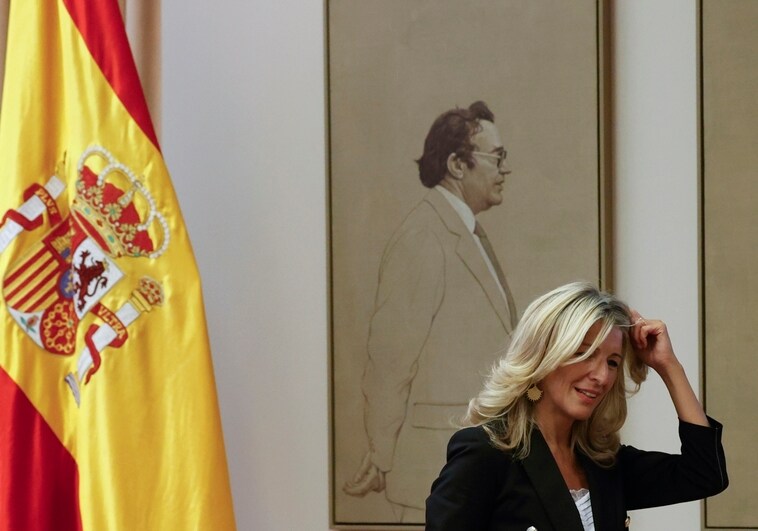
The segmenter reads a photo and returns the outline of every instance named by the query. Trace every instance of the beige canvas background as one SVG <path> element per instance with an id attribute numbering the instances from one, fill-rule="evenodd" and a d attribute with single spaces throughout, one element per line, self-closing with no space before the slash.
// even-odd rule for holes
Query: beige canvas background
<path id="1" fill-rule="evenodd" d="M 363 400 L 360 383 L 367 357 L 366 344 L 381 254 L 394 229 L 428 191 L 420 183 L 414 159 L 420 157 L 425 136 L 435 117 L 453 106 L 465 107 L 479 98 L 489 104 L 506 147 L 511 174 L 506 180 L 504 202 L 479 216 L 505 270 L 520 313 L 532 298 L 564 282 L 581 279 L 599 282 L 601 256 L 599 138 L 598 3 L 594 0 L 473 0 L 329 0 L 328 5 L 331 248 L 333 515 L 336 524 L 394 522 L 394 517 L 382 493 L 371 493 L 360 499 L 342 493 L 342 485 L 356 472 L 367 446 L 363 423 Z M 438 453 L 443 464 L 445 447 L 418 450 Z"/>
<path id="2" fill-rule="evenodd" d="M 755 479 L 758 468 L 758 420 L 755 378 L 758 373 L 758 357 L 754 354 L 758 339 L 758 143 L 758 3 L 753 0 L 704 0 L 702 4 L 702 38 L 703 202 L 704 343 L 705 353 L 705 396 L 707 412 L 725 424 L 724 439 L 730 482 L 727 492 L 706 501 L 706 526 L 716 528 L 758 529 L 758 484 Z"/>

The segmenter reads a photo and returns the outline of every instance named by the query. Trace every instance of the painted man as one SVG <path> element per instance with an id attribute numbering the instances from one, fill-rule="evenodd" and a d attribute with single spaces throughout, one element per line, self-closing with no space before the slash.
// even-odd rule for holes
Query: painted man
<path id="1" fill-rule="evenodd" d="M 417 161 L 422 184 L 431 190 L 409 214 L 387 243 L 380 266 L 378 287 L 368 340 L 368 360 L 363 377 L 364 419 L 370 447 L 354 478 L 343 486 L 346 493 L 357 496 L 385 489 L 398 521 L 419 523 L 424 521 L 424 503 L 432 482 L 444 463 L 446 445 L 455 428 L 453 423 L 464 415 L 468 400 L 478 392 L 483 378 L 500 351 L 506 347 L 517 319 L 515 305 L 500 265 L 476 215 L 502 203 L 505 177 L 510 173 L 506 165 L 506 151 L 494 123 L 494 115 L 481 100 L 464 109 L 451 109 L 437 118 L 428 133 L 421 158 Z"/>

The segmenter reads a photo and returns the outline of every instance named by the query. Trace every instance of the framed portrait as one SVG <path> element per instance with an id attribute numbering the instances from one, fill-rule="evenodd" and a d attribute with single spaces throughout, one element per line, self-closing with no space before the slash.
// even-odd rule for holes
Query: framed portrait
<path id="1" fill-rule="evenodd" d="M 705 501 L 705 528 L 725 530 L 758 530 L 758 508 L 753 502 L 758 496 L 755 472 L 758 468 L 758 456 L 755 451 L 758 429 L 755 413 L 758 402 L 754 380 L 758 370 L 758 358 L 755 354 L 756 328 L 758 321 L 758 182 L 755 175 L 758 159 L 758 64 L 758 3 L 750 0 L 703 0 L 700 4 L 701 112 L 701 208 L 702 344 L 704 359 L 704 398 L 707 412 L 726 426 L 723 437 L 730 485 L 724 493 Z"/>
<path id="2" fill-rule="evenodd" d="M 331 526 L 340 529 L 420 529 L 424 522 L 424 501 L 446 458 L 446 446 L 496 359 L 504 353 L 518 318 L 532 299 L 568 281 L 587 280 L 608 288 L 611 282 L 608 172 L 606 6 L 601 0 L 327 0 L 329 198 L 330 262 Z"/>

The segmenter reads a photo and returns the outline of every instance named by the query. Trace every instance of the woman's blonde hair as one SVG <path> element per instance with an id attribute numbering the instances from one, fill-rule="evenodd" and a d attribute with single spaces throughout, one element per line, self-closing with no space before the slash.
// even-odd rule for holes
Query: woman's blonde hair
<path id="1" fill-rule="evenodd" d="M 627 415 L 626 397 L 637 391 L 647 375 L 647 368 L 632 352 L 628 331 L 631 325 L 629 308 L 621 301 L 608 293 L 599 290 L 589 283 L 575 282 L 560 287 L 540 297 L 529 305 L 514 332 L 510 345 L 505 354 L 494 366 L 481 393 L 469 403 L 466 422 L 471 425 L 482 425 L 488 433 L 494 445 L 504 450 L 513 451 L 517 459 L 528 456 L 530 436 L 535 424 L 534 405 L 526 396 L 527 388 L 543 380 L 548 374 L 563 365 L 584 360 L 602 343 L 614 327 L 619 327 L 623 334 L 622 353 L 624 359 L 613 386 L 587 420 L 574 422 L 571 443 L 601 466 L 612 466 L 620 443 L 618 433 Z M 582 356 L 575 357 L 589 329 L 598 321 L 602 325 L 593 343 Z M 633 383 L 631 390 L 627 388 L 627 374 Z"/>

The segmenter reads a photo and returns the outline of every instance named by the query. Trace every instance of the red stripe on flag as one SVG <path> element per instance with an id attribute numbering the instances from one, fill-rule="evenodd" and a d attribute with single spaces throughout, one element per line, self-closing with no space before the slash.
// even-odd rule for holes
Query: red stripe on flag
<path id="1" fill-rule="evenodd" d="M 46 531 L 54 529 L 58 531 L 82 531 L 78 497 L 78 472 L 76 462 L 26 396 L 6 372 L 0 367 L 0 461 L 0 530 Z"/>
<path id="2" fill-rule="evenodd" d="M 128 41 L 122 17 L 116 0 L 62 0 L 86 44 L 91 54 L 116 94 L 142 130 L 155 146 L 160 149 Z"/>
<path id="3" fill-rule="evenodd" d="M 4 286 L 8 286 L 14 281 L 21 275 L 25 273 L 28 265 L 32 264 L 44 254 L 47 250 L 46 248 L 42 247 L 39 251 L 25 261 L 22 265 L 17 267 L 15 272 L 7 277 L 4 281 Z"/>
<path id="4" fill-rule="evenodd" d="M 50 265 L 55 259 L 51 254 L 47 260 L 37 267 L 32 271 L 26 271 L 27 277 L 16 287 L 11 291 L 5 294 L 6 301 L 11 302 L 15 296 L 32 282 L 38 282 L 36 277 Z M 57 273 L 59 268 L 53 269 L 53 273 Z M 49 280 L 49 276 L 46 280 Z"/>
<path id="5" fill-rule="evenodd" d="M 58 286 L 57 283 L 51 286 L 48 290 L 43 293 L 32 303 L 25 309 L 17 308 L 21 311 L 28 313 L 32 313 L 38 311 L 43 304 L 43 303 L 47 303 L 48 306 L 52 304 L 53 301 L 48 302 L 51 296 L 55 295 L 58 290 Z"/>
<path id="6" fill-rule="evenodd" d="M 50 281 L 54 279 L 54 277 L 60 274 L 60 271 L 56 268 L 42 279 L 35 279 L 36 285 L 26 294 L 20 300 L 11 302 L 13 308 L 20 309 L 34 296 L 43 288 L 50 289 Z M 57 285 L 57 281 L 52 283 L 52 289 L 55 289 Z M 35 300 L 34 302 L 39 302 Z"/>

